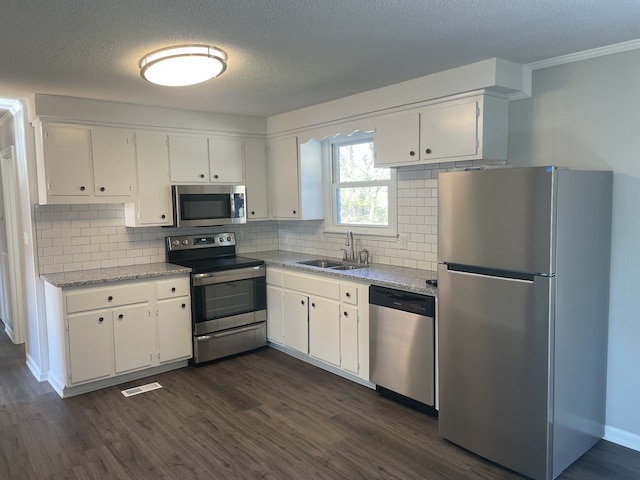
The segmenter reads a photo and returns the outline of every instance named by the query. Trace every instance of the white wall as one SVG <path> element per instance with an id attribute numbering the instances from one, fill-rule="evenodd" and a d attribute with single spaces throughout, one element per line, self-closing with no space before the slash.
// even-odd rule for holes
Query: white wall
<path id="1" fill-rule="evenodd" d="M 638 140 L 640 136 L 640 50 L 636 50 L 534 71 L 532 99 L 510 102 L 509 163 L 515 165 L 562 165 L 574 168 L 614 170 L 614 183 L 611 286 L 600 284 L 597 278 L 585 279 L 583 286 L 595 295 L 610 287 L 610 311 L 606 435 L 608 439 L 640 450 L 640 376 L 637 371 L 640 360 L 640 299 L 637 273 L 640 268 L 640 152 Z"/>

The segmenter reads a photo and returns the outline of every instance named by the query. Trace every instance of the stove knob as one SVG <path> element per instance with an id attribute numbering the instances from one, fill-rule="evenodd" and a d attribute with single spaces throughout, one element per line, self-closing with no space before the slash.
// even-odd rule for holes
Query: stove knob
<path id="1" fill-rule="evenodd" d="M 227 238 L 227 241 L 231 242 L 229 241 L 231 241 L 231 237 L 229 235 Z"/>
<path id="2" fill-rule="evenodd" d="M 224 237 L 219 237 L 218 239 L 219 243 L 224 243 L 224 239 L 225 241 Z"/>
<path id="3" fill-rule="evenodd" d="M 179 240 L 175 240 L 172 242 L 173 246 L 178 246 L 180 245 L 180 241 Z"/>
<path id="4" fill-rule="evenodd" d="M 189 244 L 189 240 L 186 239 L 182 241 L 183 246 L 184 245 L 188 245 Z"/>

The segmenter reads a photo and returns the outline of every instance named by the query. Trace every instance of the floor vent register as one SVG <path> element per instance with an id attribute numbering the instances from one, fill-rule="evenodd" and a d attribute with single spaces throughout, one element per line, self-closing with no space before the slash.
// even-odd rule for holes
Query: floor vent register
<path id="1" fill-rule="evenodd" d="M 121 393 L 126 397 L 128 397 L 143 393 L 154 390 L 162 388 L 162 385 L 156 382 L 145 384 L 145 385 L 133 387 L 122 391 Z"/>

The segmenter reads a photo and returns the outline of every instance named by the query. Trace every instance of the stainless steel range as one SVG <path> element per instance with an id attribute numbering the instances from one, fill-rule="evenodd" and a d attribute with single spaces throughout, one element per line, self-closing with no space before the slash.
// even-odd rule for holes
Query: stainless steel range
<path id="1" fill-rule="evenodd" d="M 166 237 L 167 262 L 192 268 L 191 281 L 192 315 L 194 351 L 193 363 L 198 364 L 252 350 L 266 346 L 266 275 L 263 261 L 236 255 L 236 242 L 234 233 L 221 233 L 202 236 L 195 235 Z"/>

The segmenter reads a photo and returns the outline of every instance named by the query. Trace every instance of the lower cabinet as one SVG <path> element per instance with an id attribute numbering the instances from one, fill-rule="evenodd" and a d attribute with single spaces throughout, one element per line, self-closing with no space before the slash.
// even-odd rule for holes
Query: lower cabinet
<path id="1" fill-rule="evenodd" d="M 141 280 L 112 282 L 91 286 L 60 288 L 45 282 L 45 295 L 49 341 L 50 366 L 49 381 L 59 394 L 63 397 L 81 393 L 128 380 L 127 374 L 134 375 L 138 378 L 161 371 L 165 367 L 179 361 L 184 361 L 173 369 L 183 365 L 192 355 L 191 313 L 188 275 L 177 275 L 161 280 Z"/>
<path id="2" fill-rule="evenodd" d="M 322 275 L 296 273 L 275 267 L 267 267 L 267 338 L 274 347 L 282 346 L 284 351 L 293 350 L 300 353 L 303 359 L 307 358 L 314 363 L 353 374 L 365 381 L 369 381 L 368 285 L 354 282 L 347 282 Z"/>

